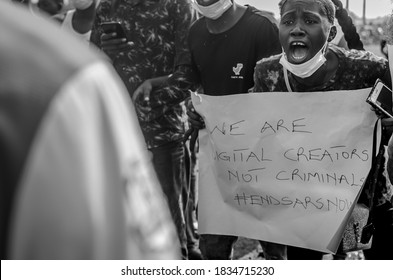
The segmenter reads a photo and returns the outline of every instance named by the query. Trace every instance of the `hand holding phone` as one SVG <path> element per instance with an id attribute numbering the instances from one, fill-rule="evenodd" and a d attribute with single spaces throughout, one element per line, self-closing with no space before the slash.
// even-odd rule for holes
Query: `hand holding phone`
<path id="1" fill-rule="evenodd" d="M 105 22 L 101 24 L 101 26 L 105 33 L 109 34 L 110 33 L 116 33 L 115 37 L 119 39 L 123 39 L 121 38 L 127 39 L 127 37 L 124 29 L 120 22 Z"/>
<path id="2" fill-rule="evenodd" d="M 126 48 L 130 45 L 127 44 L 127 37 L 125 31 L 120 22 L 105 22 L 101 24 L 101 26 L 104 32 L 100 37 L 101 41 L 101 46 L 104 51 L 108 52 L 113 51 L 117 51 L 120 49 Z"/>
<path id="3" fill-rule="evenodd" d="M 383 113 L 386 117 L 393 118 L 393 100 L 392 91 L 379 79 L 378 78 L 368 97 L 366 100 L 367 104 L 368 103 L 377 110 L 378 110 Z"/>

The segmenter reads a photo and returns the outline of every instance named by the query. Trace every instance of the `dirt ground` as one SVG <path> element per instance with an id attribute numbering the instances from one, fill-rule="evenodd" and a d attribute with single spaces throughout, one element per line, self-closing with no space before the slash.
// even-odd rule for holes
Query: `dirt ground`
<path id="1" fill-rule="evenodd" d="M 264 258 L 262 249 L 258 241 L 242 237 L 239 238 L 234 247 L 234 254 L 233 259 L 238 260 L 254 260 L 259 259 L 263 260 Z M 357 251 L 355 252 L 351 252 L 347 254 L 346 260 L 364 260 L 364 256 L 362 251 Z M 332 260 L 333 258 L 332 254 L 327 254 L 323 256 L 323 260 Z"/>
<path id="2" fill-rule="evenodd" d="M 262 252 L 261 246 L 260 246 L 258 241 L 242 237 L 239 237 L 238 241 L 236 243 L 235 242 L 233 259 L 257 259 L 262 257 L 258 256 L 260 252 Z"/>

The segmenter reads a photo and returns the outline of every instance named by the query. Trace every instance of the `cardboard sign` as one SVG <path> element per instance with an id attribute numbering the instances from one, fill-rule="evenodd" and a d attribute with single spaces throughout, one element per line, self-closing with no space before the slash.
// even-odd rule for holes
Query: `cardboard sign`
<path id="1" fill-rule="evenodd" d="M 295 93 L 258 93 L 221 96 L 193 95 L 193 101 L 196 111 L 205 119 L 206 129 L 200 130 L 199 171 L 199 232 L 203 233 L 233 235 L 312 249 L 330 253 L 335 252 L 339 244 L 344 227 L 371 166 L 373 128 L 377 118 L 366 102 L 370 89 L 350 91 Z"/>

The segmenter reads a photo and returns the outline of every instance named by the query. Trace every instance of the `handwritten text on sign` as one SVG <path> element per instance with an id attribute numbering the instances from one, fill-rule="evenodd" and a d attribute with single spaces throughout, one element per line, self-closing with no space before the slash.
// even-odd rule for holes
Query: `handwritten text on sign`
<path id="1" fill-rule="evenodd" d="M 205 95 L 193 96 L 193 102 L 196 109 L 204 118 L 207 127 L 200 132 L 200 195 L 199 220 L 201 233 L 210 233 L 236 235 L 330 252 L 335 251 L 337 244 L 330 246 L 332 239 L 342 227 L 343 222 L 352 206 L 370 168 L 372 143 L 372 132 L 376 117 L 365 100 L 370 89 L 352 91 L 301 93 L 257 93 L 214 97 Z"/>

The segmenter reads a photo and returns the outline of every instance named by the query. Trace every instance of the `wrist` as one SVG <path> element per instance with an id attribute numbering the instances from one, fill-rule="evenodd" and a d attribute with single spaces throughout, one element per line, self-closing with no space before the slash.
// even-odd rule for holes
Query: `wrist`
<path id="1" fill-rule="evenodd" d="M 94 0 L 71 0 L 72 3 L 75 8 L 79 10 L 85 10 L 89 8 L 94 2 Z"/>
<path id="2" fill-rule="evenodd" d="M 165 76 L 157 77 L 149 79 L 150 83 L 151 83 L 152 87 L 158 87 L 162 85 L 162 84 L 168 80 L 169 75 L 167 76 Z"/>

